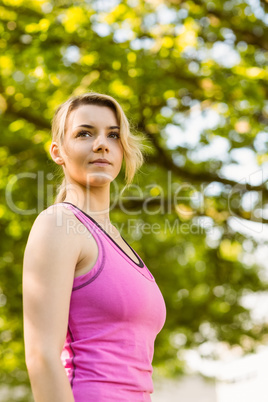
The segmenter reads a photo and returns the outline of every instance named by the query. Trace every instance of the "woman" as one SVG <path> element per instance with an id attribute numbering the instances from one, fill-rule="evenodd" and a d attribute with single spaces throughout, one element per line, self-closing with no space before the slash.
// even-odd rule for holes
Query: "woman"
<path id="1" fill-rule="evenodd" d="M 58 108 L 53 119 L 50 153 L 54 162 L 63 167 L 64 179 L 54 204 L 39 214 L 32 227 L 25 250 L 23 273 L 23 293 L 25 356 L 35 402 L 59 402 L 150 401 L 150 395 L 153 391 L 152 374 L 152 362 L 155 338 L 164 325 L 166 314 L 165 304 L 161 293 L 152 275 L 139 256 L 122 237 L 109 218 L 110 184 L 118 175 L 124 161 L 126 182 L 130 183 L 143 161 L 142 146 L 139 138 L 130 133 L 128 121 L 120 105 L 111 96 L 95 93 L 89 93 L 69 99 Z"/>

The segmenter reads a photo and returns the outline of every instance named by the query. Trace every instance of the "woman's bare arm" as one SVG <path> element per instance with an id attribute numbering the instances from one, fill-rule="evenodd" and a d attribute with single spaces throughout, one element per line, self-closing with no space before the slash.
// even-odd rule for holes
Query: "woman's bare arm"
<path id="1" fill-rule="evenodd" d="M 76 236 L 73 229 L 76 223 L 73 214 L 62 206 L 54 206 L 49 212 L 45 211 L 38 216 L 34 223 L 29 236 L 24 255 L 23 270 L 23 306 L 25 351 L 26 363 L 31 383 L 34 398 L 36 402 L 73 402 L 74 400 L 70 384 L 61 361 L 60 356 L 64 343 L 67 331 L 70 300 L 75 268 L 80 255 L 81 247 L 79 243 L 79 236 Z"/>

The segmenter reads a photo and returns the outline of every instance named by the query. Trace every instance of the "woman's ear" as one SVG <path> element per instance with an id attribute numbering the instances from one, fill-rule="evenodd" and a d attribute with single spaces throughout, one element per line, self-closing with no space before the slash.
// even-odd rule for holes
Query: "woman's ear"
<path id="1" fill-rule="evenodd" d="M 50 147 L 50 153 L 53 160 L 53 161 L 59 165 L 63 165 L 64 164 L 64 160 L 61 155 L 59 146 L 58 145 L 56 142 L 52 142 L 51 146 Z"/>

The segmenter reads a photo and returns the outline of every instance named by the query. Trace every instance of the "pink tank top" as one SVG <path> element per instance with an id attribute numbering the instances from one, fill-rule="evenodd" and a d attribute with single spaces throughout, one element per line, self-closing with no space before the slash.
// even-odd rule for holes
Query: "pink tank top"
<path id="1" fill-rule="evenodd" d="M 132 260 L 96 221 L 71 203 L 64 202 L 60 204 L 70 209 L 94 237 L 98 246 L 98 258 L 91 271 L 74 279 L 70 304 L 68 330 L 61 358 L 71 385 L 75 402 L 118 402 L 151 401 L 150 395 L 153 391 L 152 372 L 152 363 L 155 339 L 165 323 L 166 315 L 165 303 L 161 292 L 153 276 L 135 251 L 128 245 L 139 260 L 139 264 Z"/>

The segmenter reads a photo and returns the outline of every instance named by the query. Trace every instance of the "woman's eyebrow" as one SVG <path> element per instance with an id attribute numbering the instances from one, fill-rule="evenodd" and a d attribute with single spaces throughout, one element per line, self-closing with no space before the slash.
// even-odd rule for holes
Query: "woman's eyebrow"
<path id="1" fill-rule="evenodd" d="M 82 127 L 92 128 L 94 129 L 95 127 L 91 125 L 85 124 L 83 124 L 78 126 L 75 128 Z M 120 129 L 120 127 L 118 126 L 111 126 L 109 127 L 105 128 L 107 129 Z"/>

